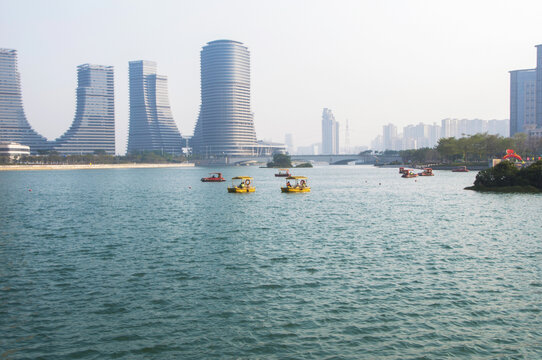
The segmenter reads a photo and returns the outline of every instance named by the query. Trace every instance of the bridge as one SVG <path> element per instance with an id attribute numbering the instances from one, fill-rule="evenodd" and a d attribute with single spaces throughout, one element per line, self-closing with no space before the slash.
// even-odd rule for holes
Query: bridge
<path id="1" fill-rule="evenodd" d="M 345 165 L 350 163 L 361 164 L 390 163 L 388 162 L 401 161 L 400 156 L 394 155 L 370 155 L 348 154 L 341 154 L 339 155 L 291 155 L 292 162 L 296 163 L 305 162 L 309 162 L 319 164 L 326 163 L 332 165 Z M 266 164 L 272 160 L 272 156 L 256 157 L 252 157 L 248 156 L 244 157 L 223 157 L 203 160 L 198 162 L 198 165 L 249 165 Z"/>

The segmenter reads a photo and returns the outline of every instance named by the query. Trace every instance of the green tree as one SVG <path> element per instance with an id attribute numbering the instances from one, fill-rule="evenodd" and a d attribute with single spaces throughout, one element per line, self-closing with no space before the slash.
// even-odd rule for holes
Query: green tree
<path id="1" fill-rule="evenodd" d="M 267 167 L 275 167 L 288 168 L 292 167 L 291 158 L 288 154 L 275 153 L 273 156 L 273 161 L 269 162 L 268 161 Z"/>

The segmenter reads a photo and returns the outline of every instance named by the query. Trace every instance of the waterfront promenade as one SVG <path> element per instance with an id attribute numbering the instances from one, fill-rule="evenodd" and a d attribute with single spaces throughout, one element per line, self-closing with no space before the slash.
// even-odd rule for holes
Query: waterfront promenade
<path id="1" fill-rule="evenodd" d="M 121 169 L 144 168 L 169 168 L 190 167 L 194 167 L 194 163 L 182 163 L 152 164 L 130 163 L 124 164 L 63 164 L 53 165 L 49 164 L 31 165 L 0 165 L 0 171 L 12 171 L 35 170 L 75 170 L 98 169 Z"/>

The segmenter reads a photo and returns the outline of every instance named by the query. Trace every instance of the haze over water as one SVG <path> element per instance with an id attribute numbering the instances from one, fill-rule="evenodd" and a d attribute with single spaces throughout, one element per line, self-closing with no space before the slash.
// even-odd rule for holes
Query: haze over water
<path id="1" fill-rule="evenodd" d="M 401 179 L 396 169 L 336 166 L 297 170 L 297 174 L 310 176 L 311 194 L 281 194 L 279 188 L 285 180 L 273 177 L 275 170 L 254 168 L 223 168 L 226 178 L 238 175 L 254 175 L 257 189 L 253 194 L 227 194 L 226 185 L 198 182 L 210 169 L 156 169 L 0 172 L 0 356 L 15 359 L 45 358 L 50 359 L 278 358 L 395 359 L 434 358 L 542 358 L 542 248 L 540 222 L 542 196 L 529 194 L 486 194 L 462 190 L 474 181 L 475 173 L 437 172 L 434 178 Z"/>

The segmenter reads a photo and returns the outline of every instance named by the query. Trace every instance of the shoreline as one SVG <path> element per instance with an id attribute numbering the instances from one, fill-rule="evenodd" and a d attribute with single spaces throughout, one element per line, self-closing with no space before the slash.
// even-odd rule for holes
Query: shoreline
<path id="1" fill-rule="evenodd" d="M 124 164 L 64 164 L 54 165 L 50 164 L 34 165 L 0 165 L 0 171 L 25 171 L 29 170 L 33 171 L 40 170 L 81 170 L 104 169 L 124 169 L 147 168 L 169 168 L 190 167 L 194 167 L 195 163 L 178 163 L 174 164 L 172 163 L 164 164 L 126 163 Z"/>

